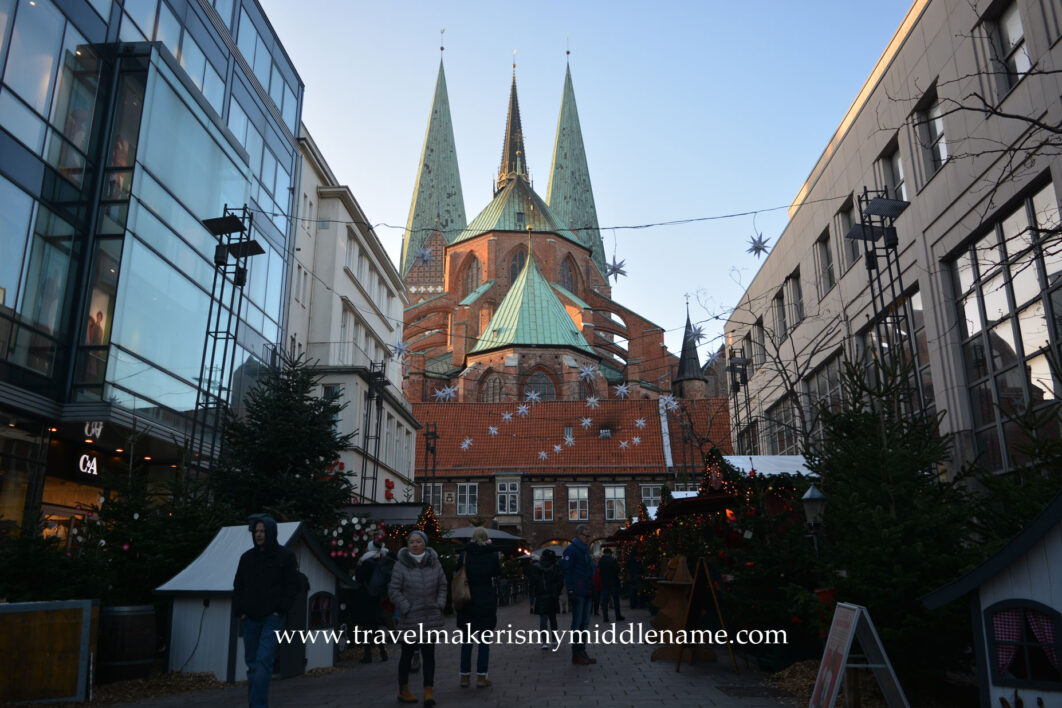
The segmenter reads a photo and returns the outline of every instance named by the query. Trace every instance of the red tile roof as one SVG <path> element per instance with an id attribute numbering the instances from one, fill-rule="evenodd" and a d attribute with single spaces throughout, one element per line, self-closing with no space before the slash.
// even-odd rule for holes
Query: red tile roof
<path id="1" fill-rule="evenodd" d="M 412 404 L 414 416 L 423 424 L 437 425 L 436 474 L 442 476 L 485 476 L 523 471 L 532 474 L 602 474 L 663 473 L 667 467 L 659 404 L 656 400 L 601 400 L 596 408 L 591 408 L 583 401 L 556 401 L 527 404 L 527 415 L 520 415 L 518 403 L 481 403 L 429 402 Z M 681 409 L 667 414 L 672 465 L 683 465 L 681 410 L 687 411 L 695 437 L 711 439 L 729 454 L 729 424 L 726 398 L 680 401 Z M 416 449 L 416 475 L 419 480 L 430 467 L 422 442 Z M 573 445 L 565 444 L 565 427 L 571 427 Z M 603 438 L 599 435 L 603 426 L 611 429 L 611 437 Z M 583 427 L 583 418 L 590 418 L 589 426 Z"/>

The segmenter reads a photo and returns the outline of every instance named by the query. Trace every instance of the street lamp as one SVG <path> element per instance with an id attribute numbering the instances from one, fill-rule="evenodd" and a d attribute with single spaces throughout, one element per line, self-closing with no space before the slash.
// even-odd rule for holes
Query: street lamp
<path id="1" fill-rule="evenodd" d="M 817 563 L 820 558 L 818 536 L 819 530 L 823 525 L 822 518 L 826 501 L 826 497 L 813 483 L 801 498 L 809 531 L 808 535 L 812 538 Z"/>

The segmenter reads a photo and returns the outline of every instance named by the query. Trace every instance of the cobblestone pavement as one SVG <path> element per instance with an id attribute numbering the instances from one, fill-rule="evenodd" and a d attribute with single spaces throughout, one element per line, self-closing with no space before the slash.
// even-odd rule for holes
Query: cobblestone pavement
<path id="1" fill-rule="evenodd" d="M 719 662 L 685 663 L 677 673 L 674 661 L 649 661 L 651 647 L 639 645 L 590 645 L 587 652 L 599 661 L 595 666 L 573 666 L 569 648 L 563 645 L 558 652 L 540 650 L 538 645 L 492 645 L 489 676 L 494 685 L 480 690 L 473 686 L 461 689 L 458 683 L 459 647 L 439 645 L 436 650 L 435 696 L 439 706 L 538 706 L 544 702 L 581 708 L 604 706 L 615 708 L 665 705 L 669 708 L 736 706 L 747 708 L 778 708 L 796 704 L 765 683 L 765 676 L 738 656 L 739 673 L 734 672 L 728 655 L 721 652 Z M 397 705 L 397 650 L 384 662 L 344 664 L 333 673 L 272 681 L 269 701 L 272 707 L 303 706 L 348 708 L 352 705 Z M 246 681 L 227 688 L 124 705 L 145 708 L 241 708 L 246 705 Z M 499 609 L 499 628 L 538 628 L 538 617 L 529 614 L 527 601 Z M 641 623 L 650 630 L 647 610 L 626 610 L 624 625 Z M 422 700 L 422 674 L 411 675 L 411 689 Z M 559 615 L 559 629 L 570 628 L 570 614 Z M 592 616 L 591 629 L 601 618 Z M 450 618 L 448 628 L 453 628 L 454 619 Z"/>

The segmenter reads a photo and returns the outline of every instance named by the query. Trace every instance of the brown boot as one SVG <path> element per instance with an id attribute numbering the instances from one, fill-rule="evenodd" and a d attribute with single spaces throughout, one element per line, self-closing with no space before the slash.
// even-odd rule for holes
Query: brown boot
<path id="1" fill-rule="evenodd" d="M 398 694 L 397 699 L 399 702 L 406 703 L 416 703 L 418 700 L 416 696 L 411 691 L 408 685 L 402 685 Z"/>
<path id="2" fill-rule="evenodd" d="M 460 687 L 470 687 L 470 674 L 460 674 Z"/>
<path id="3" fill-rule="evenodd" d="M 476 687 L 481 688 L 490 687 L 493 683 L 488 679 L 486 674 L 479 674 L 477 677 L 477 682 Z"/>
<path id="4" fill-rule="evenodd" d="M 433 696 L 433 686 L 425 686 L 424 691 L 425 695 L 423 704 L 425 708 L 433 708 L 436 706 L 436 702 Z"/>

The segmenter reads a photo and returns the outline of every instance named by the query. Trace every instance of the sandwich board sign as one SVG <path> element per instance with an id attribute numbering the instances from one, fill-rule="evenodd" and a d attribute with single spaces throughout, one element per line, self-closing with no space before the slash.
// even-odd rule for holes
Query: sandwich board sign
<path id="1" fill-rule="evenodd" d="M 880 639 L 865 607 L 844 603 L 837 603 L 825 649 L 808 708 L 833 708 L 838 697 L 841 680 L 847 668 L 871 668 L 889 708 L 909 707 Z M 858 639 L 864 663 L 852 663 L 850 658 L 854 639 Z"/>

